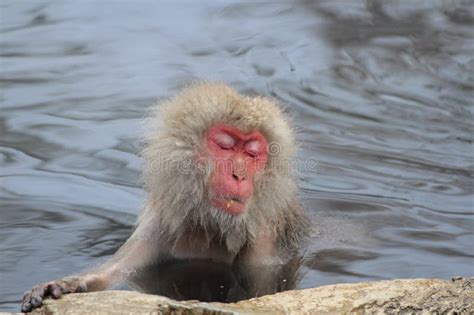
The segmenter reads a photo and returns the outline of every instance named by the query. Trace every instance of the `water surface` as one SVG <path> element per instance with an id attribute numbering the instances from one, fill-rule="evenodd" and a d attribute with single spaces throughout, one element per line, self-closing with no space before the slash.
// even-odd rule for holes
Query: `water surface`
<path id="1" fill-rule="evenodd" d="M 294 118 L 301 146 L 299 160 L 317 159 L 317 171 L 299 173 L 301 198 L 313 217 L 317 232 L 307 253 L 298 288 L 334 283 L 400 278 L 468 276 L 474 275 L 473 126 L 474 47 L 473 32 L 474 16 L 471 1 L 354 1 L 239 2 L 235 1 L 184 2 L 124 1 L 41 1 L 0 1 L 0 306 L 1 311 L 18 311 L 21 294 L 32 285 L 86 269 L 109 257 L 129 235 L 144 195 L 139 183 L 139 137 L 148 105 L 173 94 L 184 84 L 194 79 L 223 80 L 242 92 L 269 95 L 282 101 Z"/>

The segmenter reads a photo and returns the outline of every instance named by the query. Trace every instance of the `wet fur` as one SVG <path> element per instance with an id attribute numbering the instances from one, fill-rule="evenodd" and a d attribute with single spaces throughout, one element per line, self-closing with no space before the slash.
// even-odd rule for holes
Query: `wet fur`
<path id="1" fill-rule="evenodd" d="M 43 300 L 49 297 L 58 298 L 64 294 L 86 291 L 103 290 L 134 275 L 136 271 L 167 257 L 173 258 L 174 254 L 197 254 L 193 250 L 203 253 L 206 258 L 214 257 L 229 262 L 240 260 L 260 265 L 283 262 L 293 250 L 298 248 L 307 235 L 309 221 L 295 197 L 296 188 L 289 164 L 295 152 L 293 133 L 286 117 L 276 103 L 266 98 L 241 96 L 226 85 L 201 83 L 186 89 L 179 95 L 157 106 L 149 119 L 150 131 L 145 138 L 146 145 L 143 154 L 145 165 L 143 176 L 148 194 L 145 206 L 138 220 L 135 232 L 110 260 L 88 272 L 35 286 L 24 293 L 22 311 L 26 312 L 40 306 Z M 204 138 L 205 130 L 217 123 L 233 124 L 244 132 L 259 130 L 269 142 L 269 158 L 264 170 L 254 176 L 254 193 L 243 215 L 233 216 L 208 204 L 213 192 L 207 190 L 212 165 Z M 275 151 L 270 147 L 276 144 L 281 149 Z"/>
<path id="2" fill-rule="evenodd" d="M 204 232 L 208 240 L 218 239 L 225 242 L 229 251 L 236 253 L 246 245 L 251 246 L 262 227 L 268 228 L 278 240 L 280 251 L 298 248 L 307 235 L 309 221 L 304 211 L 295 197 L 296 188 L 289 164 L 296 151 L 293 128 L 288 124 L 289 119 L 275 102 L 267 98 L 242 96 L 229 87 L 223 84 L 198 83 L 183 90 L 179 95 L 160 104 L 155 107 L 149 120 L 149 132 L 145 137 L 145 148 L 142 153 L 145 163 L 143 177 L 148 193 L 146 204 L 138 220 L 137 230 L 133 237 L 144 237 L 143 231 L 153 230 L 160 242 L 175 243 L 183 236 L 198 231 Z M 265 136 L 269 144 L 281 149 L 277 152 L 270 152 L 268 163 L 264 171 L 255 178 L 254 194 L 244 215 L 234 216 L 210 206 L 207 201 L 211 193 L 207 190 L 211 163 L 206 162 L 207 151 L 204 145 L 204 136 L 207 129 L 217 123 L 224 123 L 233 125 L 245 132 L 258 130 Z"/>

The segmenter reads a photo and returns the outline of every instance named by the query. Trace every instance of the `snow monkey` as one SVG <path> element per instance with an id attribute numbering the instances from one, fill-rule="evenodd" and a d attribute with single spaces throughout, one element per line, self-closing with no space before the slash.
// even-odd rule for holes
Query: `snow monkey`
<path id="1" fill-rule="evenodd" d="M 161 260 L 179 260 L 204 259 L 229 265 L 252 266 L 275 266 L 289 260 L 307 237 L 310 226 L 308 217 L 296 197 L 296 187 L 290 164 L 296 149 L 293 131 L 288 118 L 279 106 L 272 100 L 262 97 L 243 96 L 224 84 L 198 83 L 184 89 L 180 94 L 164 102 L 152 110 L 149 122 L 151 131 L 144 137 L 145 147 L 142 154 L 144 161 L 143 177 L 148 196 L 138 220 L 133 234 L 109 261 L 84 273 L 38 285 L 26 292 L 23 298 L 22 311 L 30 311 L 40 305 L 46 297 L 58 298 L 69 293 L 104 290 L 115 284 L 128 280 L 135 271 L 145 268 Z"/>

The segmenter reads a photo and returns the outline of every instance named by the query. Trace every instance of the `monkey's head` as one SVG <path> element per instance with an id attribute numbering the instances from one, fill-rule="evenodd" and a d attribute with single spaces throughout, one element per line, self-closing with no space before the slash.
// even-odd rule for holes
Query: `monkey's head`
<path id="1" fill-rule="evenodd" d="M 150 196 L 149 208 L 145 211 L 159 211 L 160 222 L 167 222 L 160 227 L 169 235 L 185 233 L 184 228 L 203 228 L 207 231 L 215 231 L 227 237 L 241 233 L 245 239 L 251 239 L 258 231 L 259 224 L 273 225 L 271 229 L 278 229 L 285 217 L 284 212 L 294 202 L 295 186 L 290 170 L 290 162 L 296 149 L 293 132 L 284 113 L 273 101 L 260 97 L 242 96 L 226 85 L 201 83 L 188 88 L 175 97 L 163 103 L 155 109 L 150 122 L 154 129 L 145 139 L 147 144 L 143 154 L 148 166 L 144 174 Z"/>

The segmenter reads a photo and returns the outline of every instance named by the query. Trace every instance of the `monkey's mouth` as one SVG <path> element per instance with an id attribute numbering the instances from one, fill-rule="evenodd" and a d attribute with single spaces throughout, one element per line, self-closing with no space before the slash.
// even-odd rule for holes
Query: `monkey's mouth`
<path id="1" fill-rule="evenodd" d="M 222 210 L 231 214 L 237 215 L 243 212 L 245 209 L 246 200 L 244 198 L 237 196 L 221 196 L 221 197 L 213 199 L 212 204 L 216 207 Z"/>
<path id="2" fill-rule="evenodd" d="M 243 204 L 245 203 L 243 199 L 239 197 L 228 197 L 230 198 L 226 198 L 230 201 L 238 202 L 239 203 Z"/>

